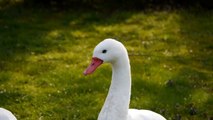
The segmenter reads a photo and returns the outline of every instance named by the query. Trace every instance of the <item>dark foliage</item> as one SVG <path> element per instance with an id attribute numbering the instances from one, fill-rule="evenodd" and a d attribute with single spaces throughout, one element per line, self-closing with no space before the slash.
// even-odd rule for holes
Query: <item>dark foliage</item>
<path id="1" fill-rule="evenodd" d="M 181 8 L 196 7 L 200 7 L 208 9 L 212 9 L 213 8 L 213 4 L 212 0 L 132 0 L 130 1 L 122 0 L 80 0 L 82 1 L 76 0 L 62 0 L 64 1 L 58 0 L 28 0 L 27 3 L 35 5 L 41 5 L 46 7 L 51 6 L 68 8 L 71 7 L 80 8 L 82 7 L 98 9 L 140 9 L 155 8 L 153 9 L 172 8 Z"/>
<path id="2" fill-rule="evenodd" d="M 26 6 L 24 7 L 38 7 L 53 8 L 62 10 L 65 9 L 70 9 L 74 8 L 81 9 L 94 9 L 112 11 L 110 10 L 125 9 L 129 9 L 133 10 L 144 9 L 172 9 L 183 8 L 200 7 L 206 9 L 212 9 L 213 7 L 213 1 L 211 0 L 132 0 L 130 1 L 122 0 L 80 0 L 56 0 L 18 0 L 19 4 L 20 2 Z M 2 0 L 0 3 L 0 7 L 2 8 L 9 5 L 16 3 L 18 1 L 10 0 Z"/>

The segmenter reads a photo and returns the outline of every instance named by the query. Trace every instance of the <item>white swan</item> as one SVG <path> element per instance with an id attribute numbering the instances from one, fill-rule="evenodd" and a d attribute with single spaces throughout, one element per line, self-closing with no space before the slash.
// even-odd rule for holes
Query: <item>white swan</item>
<path id="1" fill-rule="evenodd" d="M 18 120 L 16 118 L 10 111 L 3 108 L 0 108 L 0 120 Z"/>
<path id="2" fill-rule="evenodd" d="M 84 74 L 87 75 L 93 73 L 97 67 L 101 65 L 104 61 L 105 62 L 111 63 L 112 67 L 112 72 L 113 70 L 111 85 L 108 94 L 103 107 L 102 108 L 100 114 L 99 112 L 98 120 L 166 120 L 164 117 L 159 114 L 149 110 L 145 110 L 129 109 L 130 96 L 131 88 L 131 75 L 130 64 L 127 51 L 123 44 L 113 39 L 105 39 L 105 40 L 98 44 L 95 48 L 93 54 L 92 61 L 88 68 L 84 71 Z"/>

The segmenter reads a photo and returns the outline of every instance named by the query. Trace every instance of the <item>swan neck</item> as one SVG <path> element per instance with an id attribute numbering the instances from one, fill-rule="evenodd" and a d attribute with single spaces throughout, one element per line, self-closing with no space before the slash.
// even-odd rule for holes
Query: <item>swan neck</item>
<path id="1" fill-rule="evenodd" d="M 128 61 L 125 62 L 127 63 L 119 64 L 113 64 L 112 67 L 112 79 L 110 88 L 110 92 L 112 91 L 113 93 L 117 92 L 121 93 L 120 94 L 121 97 L 122 95 L 127 97 L 128 95 L 128 99 L 129 98 L 131 90 L 131 74 L 130 65 Z"/>
<path id="2" fill-rule="evenodd" d="M 124 60 L 123 58 L 122 62 L 116 64 L 112 64 L 112 79 L 108 94 L 103 107 L 100 114 L 99 115 L 99 119 L 97 120 L 127 120 L 128 111 L 129 107 L 130 98 L 131 88 L 131 73 L 129 61 L 128 59 Z"/>

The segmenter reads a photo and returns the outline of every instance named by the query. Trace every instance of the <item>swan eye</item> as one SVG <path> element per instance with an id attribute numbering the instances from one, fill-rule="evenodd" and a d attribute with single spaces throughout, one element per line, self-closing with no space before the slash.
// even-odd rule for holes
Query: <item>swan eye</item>
<path id="1" fill-rule="evenodd" d="M 103 51 L 102 49 L 102 53 L 106 53 L 108 51 L 104 49 Z"/>

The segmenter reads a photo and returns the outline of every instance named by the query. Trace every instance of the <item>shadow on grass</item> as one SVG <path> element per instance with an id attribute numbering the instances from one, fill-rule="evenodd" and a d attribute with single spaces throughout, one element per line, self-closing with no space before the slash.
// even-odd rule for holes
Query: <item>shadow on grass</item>
<path id="1" fill-rule="evenodd" d="M 161 83 L 161 84 L 152 82 L 149 78 L 149 80 L 146 79 L 142 80 L 140 80 L 144 78 L 134 79 L 133 78 L 132 95 L 132 100 L 131 104 L 132 108 L 146 109 L 150 109 L 159 113 L 163 115 L 168 119 L 175 119 L 175 120 L 179 117 L 180 117 L 185 120 L 186 119 L 207 119 L 211 118 L 212 112 L 212 111 L 205 108 L 211 108 L 211 104 L 212 99 L 210 94 L 211 90 L 211 77 L 202 72 L 199 71 L 189 67 L 183 67 L 183 68 L 179 70 L 175 76 L 171 76 L 170 80 L 173 82 L 169 84 L 165 82 L 166 83 Z M 195 112 L 194 114 L 192 110 L 196 111 Z M 160 74 L 158 73 L 152 73 L 155 74 Z"/>
<path id="2" fill-rule="evenodd" d="M 213 15 L 212 11 L 195 11 L 191 12 L 181 12 L 181 18 L 179 22 L 180 28 L 180 35 L 182 36 L 183 42 L 187 47 L 188 51 L 189 54 L 184 56 L 176 56 L 172 59 L 176 60 L 176 62 L 185 67 L 182 68 L 177 76 L 172 79 L 176 79 L 177 83 L 183 81 L 187 83 L 186 89 L 191 89 L 187 98 L 190 100 L 186 103 L 189 104 L 186 106 L 190 107 L 190 104 L 194 106 L 199 117 L 197 118 L 201 119 L 205 118 L 206 119 L 212 119 L 213 110 L 210 110 L 212 106 L 209 102 L 209 101 L 213 101 L 211 91 L 212 93 L 212 89 L 211 86 L 213 86 L 212 78 L 213 76 L 213 44 L 212 40 L 213 28 L 213 22 L 209 22 L 213 20 Z M 180 77 L 184 78 L 185 79 L 178 81 L 182 78 Z M 190 113 L 190 110 L 187 111 Z M 206 109 L 206 108 L 210 108 L 210 109 Z M 193 119 L 193 117 L 190 118 Z M 181 93 L 184 94 L 186 93 Z"/>
<path id="3" fill-rule="evenodd" d="M 6 106 L 12 102 L 12 103 L 16 102 L 15 103 L 21 102 L 22 101 L 18 101 L 22 99 L 24 95 L 22 93 L 16 92 L 12 91 L 14 92 L 10 91 L 7 91 L 6 89 L 0 92 L 3 92 L 0 94 L 1 100 L 1 106 Z"/>
<path id="4" fill-rule="evenodd" d="M 187 60 L 183 61 L 178 61 L 178 62 L 189 65 L 189 66 L 194 67 L 198 69 L 209 71 L 213 71 L 213 67 L 212 69 L 213 63 L 213 45 L 212 41 L 213 27 L 212 29 L 213 24 L 212 20 L 213 22 L 213 12 L 209 11 L 195 11 L 191 12 L 181 12 L 181 18 L 179 22 L 180 28 L 180 35 L 182 36 L 183 42 L 187 47 L 188 51 L 190 54 L 187 56 L 180 56 Z"/>
<path id="5" fill-rule="evenodd" d="M 17 8 L 12 8 L 6 11 L 1 11 L 0 24 L 1 25 L 0 30 L 0 40 L 1 38 L 0 45 L 0 66 L 2 70 L 5 64 L 4 63 L 5 61 L 9 61 L 24 60 L 24 58 L 33 54 L 42 54 L 52 50 L 64 50 L 64 48 L 59 46 L 62 44 L 66 44 L 68 41 L 72 43 L 70 47 L 73 45 L 80 45 L 75 42 L 77 38 L 69 33 L 76 30 L 91 32 L 96 32 L 93 25 L 110 25 L 119 23 L 123 21 L 132 14 L 117 15 L 116 13 L 113 17 L 113 14 L 109 15 L 104 14 L 96 12 L 88 12 L 76 11 L 52 13 L 50 11 L 42 9 L 34 10 L 34 9 L 27 11 L 19 7 Z"/>

